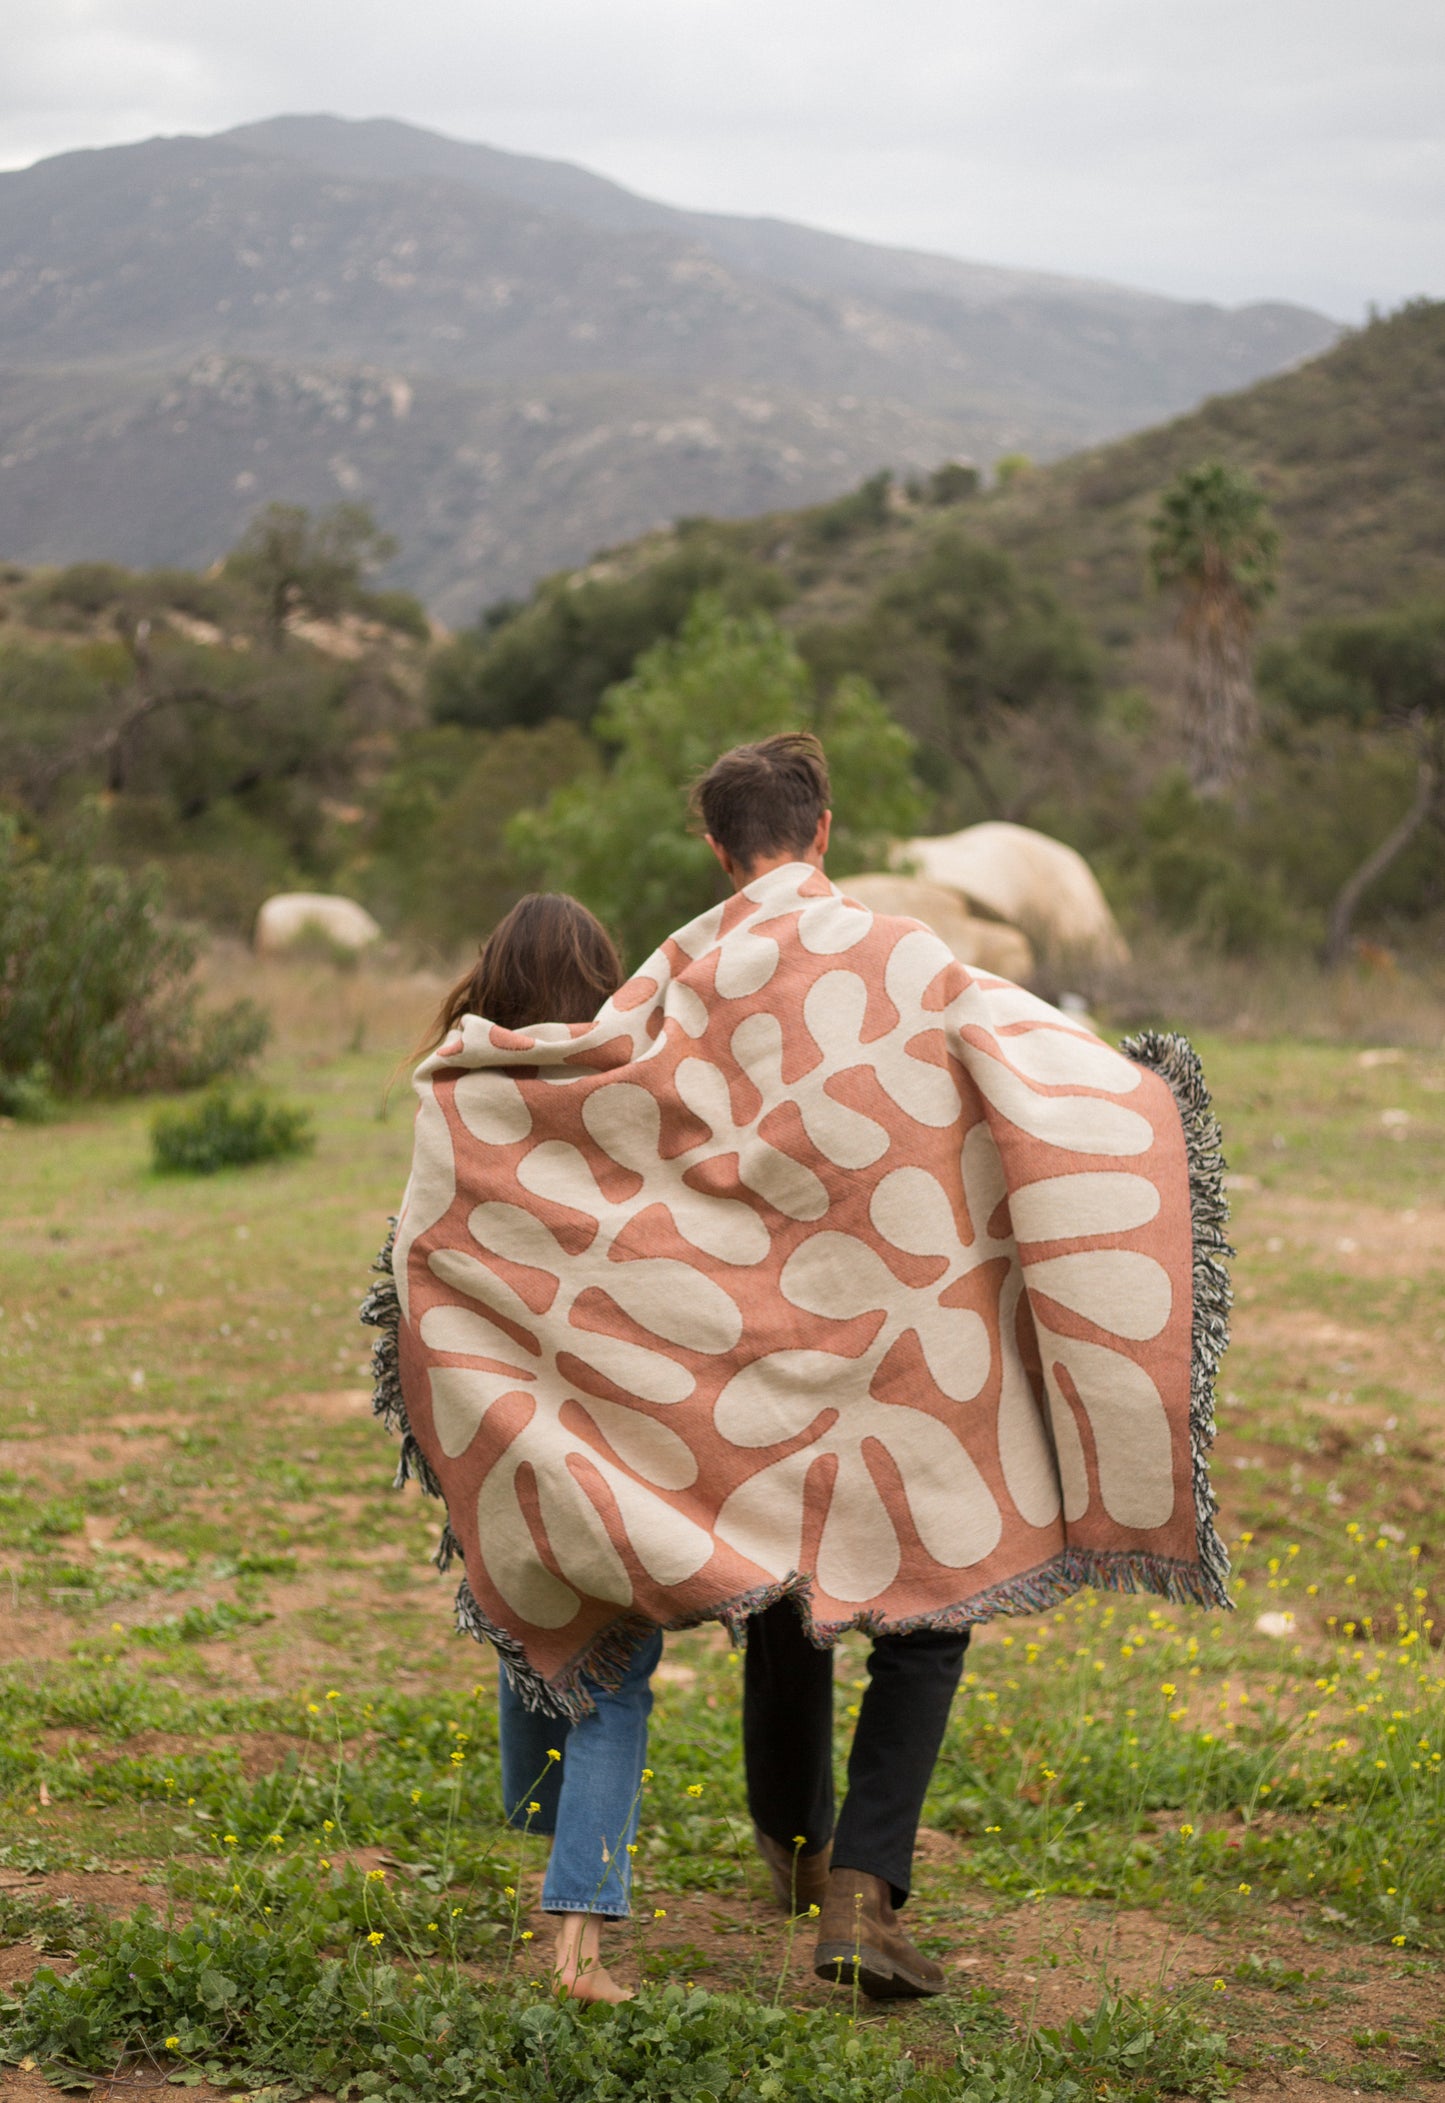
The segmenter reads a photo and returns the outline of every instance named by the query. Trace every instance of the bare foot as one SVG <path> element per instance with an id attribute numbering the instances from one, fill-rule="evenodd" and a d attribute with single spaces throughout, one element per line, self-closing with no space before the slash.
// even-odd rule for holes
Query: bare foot
<path id="1" fill-rule="evenodd" d="M 554 1969 L 554 1991 L 580 2001 L 616 2004 L 627 2002 L 635 1997 L 633 1990 L 621 1986 L 603 1966 L 593 1965 L 569 1974 L 560 1966 Z"/>
<path id="2" fill-rule="evenodd" d="M 554 1992 L 584 2001 L 617 2005 L 635 1998 L 632 1990 L 622 1987 L 603 1966 L 600 1956 L 600 1924 L 597 1916 L 588 1914 L 564 1914 L 559 1916 L 553 1975 Z"/>

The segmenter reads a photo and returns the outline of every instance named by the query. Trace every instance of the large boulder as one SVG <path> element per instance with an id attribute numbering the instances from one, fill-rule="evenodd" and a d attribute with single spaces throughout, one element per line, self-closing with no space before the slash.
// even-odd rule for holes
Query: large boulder
<path id="1" fill-rule="evenodd" d="M 356 902 L 340 895 L 309 893 L 276 894 L 264 902 L 258 914 L 254 939 L 255 950 L 261 954 L 282 954 L 310 935 L 318 935 L 339 949 L 358 953 L 380 939 L 383 931 L 367 910 Z"/>
<path id="2" fill-rule="evenodd" d="M 1128 947 L 1089 865 L 1075 850 L 1044 834 L 1007 822 L 987 822 L 944 836 L 918 838 L 902 843 L 897 851 L 899 862 L 912 865 L 922 877 L 949 889 L 982 912 L 1022 930 L 1038 952 L 1052 959 L 1096 966 L 1113 966 L 1128 962 Z"/>
<path id="3" fill-rule="evenodd" d="M 957 892 L 927 879 L 890 873 L 871 873 L 840 880 L 840 889 L 877 913 L 921 920 L 947 944 L 961 963 L 1019 983 L 1026 983 L 1034 970 L 1032 945 L 1018 929 L 995 920 L 984 920 L 971 915 Z"/>

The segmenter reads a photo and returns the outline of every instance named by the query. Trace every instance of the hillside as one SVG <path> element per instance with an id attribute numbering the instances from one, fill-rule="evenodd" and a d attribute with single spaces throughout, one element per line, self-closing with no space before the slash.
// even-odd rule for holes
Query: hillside
<path id="1" fill-rule="evenodd" d="M 1306 646 L 1293 641 L 1309 622 L 1393 613 L 1408 601 L 1445 601 L 1445 303 L 1415 305 L 1350 337 L 1323 358 L 1150 432 L 973 493 L 947 475 L 889 488 L 874 480 L 828 505 L 740 522 L 690 521 L 547 581 L 521 609 L 459 637 L 433 660 L 429 688 L 438 720 L 484 735 L 535 733 L 557 717 L 587 727 L 603 695 L 655 641 L 677 636 L 700 589 L 737 615 L 770 612 L 790 635 L 822 698 L 862 675 L 913 737 L 932 831 L 996 817 L 1040 826 L 1091 854 L 1124 915 L 1234 949 L 1316 944 L 1342 885 L 1403 819 L 1418 780 L 1408 741 L 1368 721 L 1373 703 L 1358 691 L 1350 723 L 1295 712 Z M 1169 604 L 1145 582 L 1150 517 L 1176 471 L 1220 456 L 1252 471 L 1267 492 L 1282 537 L 1282 587 L 1263 624 L 1268 732 L 1250 751 L 1247 792 L 1226 807 L 1188 794 L 1179 712 L 1183 668 Z M 1370 888 L 1370 913 L 1415 931 L 1445 904 L 1445 858 L 1433 820 Z M 1417 611 L 1410 650 L 1433 646 L 1445 615 Z"/>
<path id="2" fill-rule="evenodd" d="M 0 179 L 0 554 L 18 561 L 210 562 L 257 505 L 275 497 L 320 507 L 344 494 L 365 500 L 404 545 L 398 575 L 450 619 L 661 520 L 702 511 L 735 515 L 827 497 L 883 463 L 906 469 L 1020 449 L 1045 458 L 1142 423 L 1317 350 L 1337 333 L 1324 317 L 1281 305 L 1225 311 L 1098 285 L 877 248 L 777 222 L 677 212 L 577 170 L 389 124 L 297 117 L 209 139 L 181 138 L 62 156 Z"/>
<path id="3" fill-rule="evenodd" d="M 798 630 L 828 630 L 862 618 L 881 586 L 917 570 L 941 536 L 964 535 L 1005 552 L 1080 617 L 1111 659 L 1114 676 L 1158 688 L 1171 682 L 1166 650 L 1168 614 L 1145 577 L 1148 522 L 1162 487 L 1182 467 L 1217 457 L 1250 469 L 1267 492 L 1283 541 L 1279 595 L 1265 616 L 1265 635 L 1290 633 L 1309 620 L 1372 612 L 1413 597 L 1445 597 L 1445 304 L 1421 301 L 1351 334 L 1323 356 L 1158 427 L 1020 475 L 1007 484 L 940 506 L 898 492 L 877 520 L 803 510 L 708 529 L 739 558 L 765 563 L 778 573 L 784 623 Z M 667 560 L 680 541 L 667 532 L 618 550 L 590 572 L 602 589 Z M 699 528 L 682 536 L 695 547 Z"/>
<path id="4" fill-rule="evenodd" d="M 1157 492 L 1180 468 L 1206 458 L 1221 458 L 1250 469 L 1266 490 L 1284 539 L 1280 591 L 1264 632 L 1285 633 L 1310 620 L 1372 612 L 1415 596 L 1445 597 L 1445 303 L 1419 301 L 1346 337 L 1333 350 L 1299 369 L 1215 400 L 1165 426 L 1075 456 L 988 497 L 976 508 L 979 529 L 1050 580 L 1112 646 L 1129 652 L 1147 644 L 1161 613 L 1145 579 L 1142 552 Z"/>
<path id="5" fill-rule="evenodd" d="M 214 354 L 162 383 L 142 374 L 0 374 L 1 549 L 32 563 L 60 563 L 96 552 L 144 568 L 180 562 L 201 568 L 236 540 L 256 509 L 275 496 L 320 510 L 344 496 L 367 502 L 404 549 L 394 574 L 423 593 L 443 621 L 473 619 L 481 603 L 521 590 L 565 559 L 588 554 L 619 526 L 627 532 L 689 512 L 749 514 L 823 494 L 837 477 L 852 482 L 881 459 L 938 459 L 954 436 L 949 422 L 880 402 L 841 404 L 777 387 L 764 400 L 722 383 L 693 387 L 570 377 L 527 388 L 331 368 L 301 369 Z"/>

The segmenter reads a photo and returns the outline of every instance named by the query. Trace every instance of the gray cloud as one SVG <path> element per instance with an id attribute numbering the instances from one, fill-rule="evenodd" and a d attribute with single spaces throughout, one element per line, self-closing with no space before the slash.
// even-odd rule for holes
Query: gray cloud
<path id="1" fill-rule="evenodd" d="M 193 0 L 10 0 L 0 105 L 0 163 L 15 166 L 52 152 L 172 131 L 204 131 L 290 109 L 395 115 L 461 136 L 576 161 L 677 204 L 791 217 L 884 241 L 1116 280 L 1206 299 L 1294 297 L 1345 315 L 1421 292 L 1444 293 L 1445 16 L 1433 0 L 1221 0 L 877 0 L 344 0 L 253 0 L 243 9 L 200 9 Z"/>

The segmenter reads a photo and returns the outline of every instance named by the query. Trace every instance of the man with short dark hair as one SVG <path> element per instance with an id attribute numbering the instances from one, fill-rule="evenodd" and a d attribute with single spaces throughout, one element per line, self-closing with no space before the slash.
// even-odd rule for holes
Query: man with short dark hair
<path id="1" fill-rule="evenodd" d="M 876 1638 L 848 1765 L 848 1790 L 835 1823 L 832 1757 L 833 1652 L 811 1643 L 795 1605 L 786 1597 L 750 1620 L 744 1671 L 743 1735 L 750 1812 L 778 1902 L 790 1912 L 819 1907 L 816 1973 L 880 1999 L 941 1992 L 944 1971 L 903 1936 L 895 1911 L 908 1897 L 918 1822 L 962 1668 L 968 1630 L 921 1630 Z M 831 827 L 828 772 L 821 744 L 809 733 L 787 733 L 725 753 L 693 789 L 693 810 L 735 890 L 792 861 L 823 868 Z"/>
<path id="2" fill-rule="evenodd" d="M 721 756 L 692 789 L 692 811 L 735 889 L 765 869 L 805 859 L 821 869 L 831 830 L 830 785 L 825 755 L 819 740 L 809 732 L 789 732 L 733 749 Z"/>

